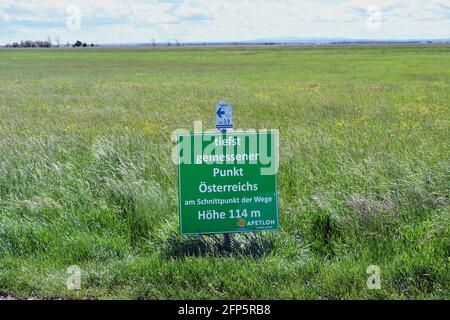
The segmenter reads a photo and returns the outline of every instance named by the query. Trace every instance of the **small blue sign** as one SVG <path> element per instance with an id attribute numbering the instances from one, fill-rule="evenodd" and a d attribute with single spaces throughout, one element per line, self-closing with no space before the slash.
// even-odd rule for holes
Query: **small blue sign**
<path id="1" fill-rule="evenodd" d="M 228 129 L 232 129 L 233 128 L 232 115 L 232 105 L 224 103 L 222 100 L 215 108 L 216 116 L 216 126 L 217 130 L 223 131 Z"/>

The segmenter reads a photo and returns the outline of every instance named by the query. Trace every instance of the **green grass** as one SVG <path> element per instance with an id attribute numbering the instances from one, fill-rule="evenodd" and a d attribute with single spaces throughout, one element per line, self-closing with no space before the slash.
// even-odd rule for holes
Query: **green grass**
<path id="1" fill-rule="evenodd" d="M 450 46 L 324 48 L 138 49 L 46 50 L 0 50 L 0 291 L 22 297 L 33 295 L 41 297 L 171 299 L 179 298 L 268 299 L 450 299 L 449 156 Z M 204 129 L 214 127 L 213 107 L 222 97 L 234 104 L 235 128 L 275 128 L 280 130 L 280 157 L 279 188 L 281 229 L 279 233 L 235 236 L 232 253 L 223 253 L 221 237 L 183 238 L 178 235 L 176 167 L 171 161 L 171 133 L 178 128 L 193 129 L 193 122 L 202 120 Z M 82 290 L 70 291 L 66 289 L 67 267 L 78 264 L 82 271 Z M 370 264 L 381 267 L 381 290 L 369 290 L 366 285 Z"/>

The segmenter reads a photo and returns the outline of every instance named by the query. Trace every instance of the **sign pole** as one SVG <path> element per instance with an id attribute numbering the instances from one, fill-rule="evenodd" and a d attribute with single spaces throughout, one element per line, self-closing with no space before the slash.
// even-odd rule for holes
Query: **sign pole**
<path id="1" fill-rule="evenodd" d="M 224 233 L 224 248 L 226 251 L 230 251 L 231 250 L 231 246 L 232 234 L 230 233 Z M 221 133 L 226 135 L 227 131 L 226 129 L 224 130 L 222 130 Z"/>
<path id="2" fill-rule="evenodd" d="M 216 115 L 216 128 L 225 136 L 227 132 L 227 129 L 233 129 L 232 112 L 232 106 L 225 103 L 223 98 L 217 106 L 215 111 Z M 232 238 L 231 233 L 224 233 L 224 248 L 227 252 L 231 250 L 231 240 Z"/>

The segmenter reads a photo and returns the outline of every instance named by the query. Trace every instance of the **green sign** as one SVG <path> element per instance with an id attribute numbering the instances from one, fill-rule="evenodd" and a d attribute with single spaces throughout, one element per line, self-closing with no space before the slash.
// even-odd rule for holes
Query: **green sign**
<path id="1" fill-rule="evenodd" d="M 177 154 L 179 166 L 179 210 L 181 235 L 266 231 L 279 229 L 277 189 L 278 155 L 278 131 L 273 131 L 183 134 L 177 136 Z"/>

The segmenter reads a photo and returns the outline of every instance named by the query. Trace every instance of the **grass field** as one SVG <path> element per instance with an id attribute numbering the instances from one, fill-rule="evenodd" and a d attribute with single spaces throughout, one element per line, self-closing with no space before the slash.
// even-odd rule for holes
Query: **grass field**
<path id="1" fill-rule="evenodd" d="M 88 298 L 181 299 L 254 299 L 450 299 L 449 157 L 450 46 L 392 47 L 317 48 L 242 48 L 39 50 L 0 50 L 0 292 L 17 296 Z M 235 236 L 232 253 L 223 253 L 221 237 L 185 238 L 178 235 L 177 170 L 171 160 L 171 133 L 178 128 L 193 129 L 193 121 L 203 121 L 204 130 L 214 126 L 213 106 L 223 98 L 234 104 L 235 128 L 275 128 L 280 130 L 280 158 L 279 187 L 281 232 Z M 67 268 L 73 265 L 81 267 L 82 290 L 71 291 L 66 288 Z M 366 269 L 373 264 L 381 268 L 381 290 L 368 290 Z"/>

